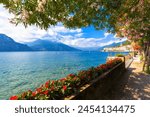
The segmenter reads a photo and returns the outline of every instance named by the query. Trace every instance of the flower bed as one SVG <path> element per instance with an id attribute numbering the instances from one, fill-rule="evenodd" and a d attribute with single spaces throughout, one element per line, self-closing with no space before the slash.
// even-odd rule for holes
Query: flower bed
<path id="1" fill-rule="evenodd" d="M 115 59 L 107 61 L 106 64 L 102 64 L 102 65 L 96 67 L 92 67 L 87 70 L 83 70 L 76 74 L 70 74 L 68 75 L 64 78 L 57 80 L 49 80 L 44 84 L 42 85 L 34 91 L 29 90 L 20 94 L 13 96 L 10 97 L 10 100 L 55 100 L 64 99 L 64 98 L 69 96 L 73 94 L 75 94 L 80 91 L 80 88 L 86 84 L 87 84 L 94 80 L 98 77 L 100 76 L 115 66 L 120 63 L 122 63 L 122 60 L 119 58 L 115 58 Z"/>
<path id="2" fill-rule="evenodd" d="M 125 68 L 125 63 L 124 61 L 116 65 L 110 69 L 106 71 L 106 72 L 94 79 L 90 82 L 80 88 L 79 92 L 77 92 L 77 93 L 65 98 L 65 99 L 70 100 L 102 100 L 111 99 L 111 95 L 112 96 L 115 89 L 117 89 L 120 84 L 120 81 L 121 83 L 123 79 L 124 80 L 122 76 L 123 72 L 124 74 Z"/>

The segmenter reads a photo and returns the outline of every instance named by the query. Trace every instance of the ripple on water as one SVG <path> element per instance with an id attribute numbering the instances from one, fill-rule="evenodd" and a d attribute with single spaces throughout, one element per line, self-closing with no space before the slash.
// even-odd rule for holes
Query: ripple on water
<path id="1" fill-rule="evenodd" d="M 22 81 L 24 82 L 20 82 L 13 86 L 13 89 L 15 89 L 22 86 L 27 85 L 29 83 L 26 81 Z"/>
<path id="2" fill-rule="evenodd" d="M 0 53 L 0 99 L 7 99 L 12 95 L 14 95 L 27 90 L 30 89 L 34 90 L 34 89 L 42 84 L 46 81 L 50 79 L 57 79 L 65 77 L 67 74 L 72 73 L 77 73 L 79 70 L 86 69 L 92 66 L 96 66 L 100 64 L 105 63 L 108 53 L 96 52 L 84 52 L 80 51 L 82 52 L 10 52 Z"/>

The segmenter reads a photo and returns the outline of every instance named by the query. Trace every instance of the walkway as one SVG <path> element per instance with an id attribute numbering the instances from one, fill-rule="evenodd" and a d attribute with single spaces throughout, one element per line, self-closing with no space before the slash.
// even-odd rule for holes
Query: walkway
<path id="1" fill-rule="evenodd" d="M 142 66 L 143 64 L 139 62 L 138 62 L 135 58 L 129 67 L 121 78 L 122 78 L 121 82 L 119 83 L 117 88 L 113 91 L 110 97 L 110 99 L 115 100 L 150 100 L 150 75 L 147 74 L 142 72 Z"/>

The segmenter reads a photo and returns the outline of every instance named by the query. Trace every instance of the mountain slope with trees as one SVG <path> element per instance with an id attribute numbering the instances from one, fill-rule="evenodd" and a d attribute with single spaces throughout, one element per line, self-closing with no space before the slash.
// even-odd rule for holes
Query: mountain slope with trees
<path id="1" fill-rule="evenodd" d="M 79 50 L 69 46 L 62 43 L 56 42 L 45 40 L 36 40 L 36 41 L 28 43 L 26 43 L 27 45 L 35 51 L 79 51 Z"/>
<path id="2" fill-rule="evenodd" d="M 4 34 L 0 34 L 0 51 L 32 51 L 32 49 L 26 45 L 25 44 L 21 44 L 16 42 L 11 38 Z"/>

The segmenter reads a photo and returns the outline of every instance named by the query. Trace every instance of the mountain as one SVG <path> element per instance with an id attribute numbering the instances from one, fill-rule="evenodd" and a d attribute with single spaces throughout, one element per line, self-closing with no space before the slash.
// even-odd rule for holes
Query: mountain
<path id="1" fill-rule="evenodd" d="M 99 51 L 104 49 L 102 48 L 112 47 L 119 46 L 123 43 L 125 42 L 121 42 L 115 43 L 116 42 L 113 43 L 105 46 L 99 47 L 78 47 L 76 48 L 84 51 Z"/>
<path id="2" fill-rule="evenodd" d="M 76 47 L 76 48 L 81 50 L 84 51 L 100 51 L 98 49 L 101 47 Z"/>
<path id="3" fill-rule="evenodd" d="M 8 36 L 4 34 L 0 34 L 0 51 L 79 51 L 79 50 L 69 46 L 62 43 L 49 41 L 45 40 L 37 40 L 33 42 L 23 44 L 16 42 L 10 37 L 8 37 Z"/>
<path id="4" fill-rule="evenodd" d="M 113 43 L 109 45 L 104 46 L 99 48 L 98 50 L 103 50 L 105 48 L 114 47 L 119 46 L 123 43 L 125 42 L 121 42 L 115 43 L 116 42 Z"/>
<path id="5" fill-rule="evenodd" d="M 33 42 L 26 43 L 27 45 L 35 51 L 80 51 L 78 49 L 74 48 L 59 42 L 50 41 L 46 40 L 39 40 L 41 39 L 37 40 Z"/>
<path id="6" fill-rule="evenodd" d="M 0 51 L 31 51 L 32 49 L 26 45 L 19 43 L 16 42 L 11 38 L 4 34 L 0 34 Z"/>

